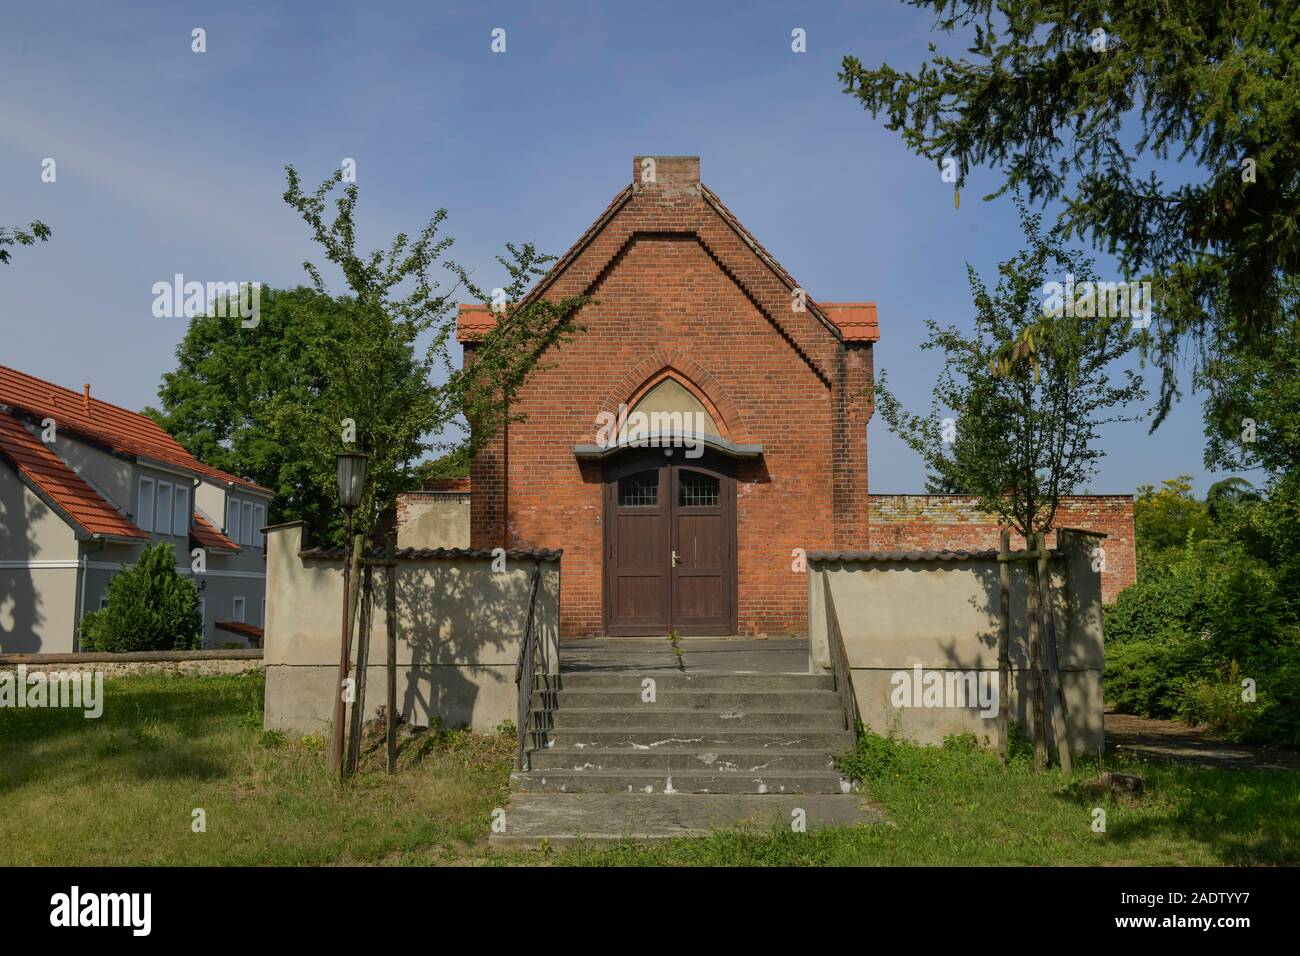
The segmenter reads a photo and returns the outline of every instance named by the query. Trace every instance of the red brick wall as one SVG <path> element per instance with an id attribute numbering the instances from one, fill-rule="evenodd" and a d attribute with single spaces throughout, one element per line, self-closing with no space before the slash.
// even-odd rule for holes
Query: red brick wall
<path id="1" fill-rule="evenodd" d="M 999 528 L 995 519 L 975 508 L 975 498 L 953 495 L 870 495 L 871 550 L 972 550 L 998 547 Z M 1107 537 L 1099 543 L 1104 552 L 1105 565 L 1102 575 L 1103 600 L 1108 603 L 1114 601 L 1119 592 L 1136 581 L 1133 508 L 1132 497 L 1123 495 L 1088 495 L 1063 498 L 1056 520 L 1056 526 L 1104 533 Z M 1049 546 L 1055 543 L 1055 533 L 1048 533 Z M 1013 539 L 1013 549 L 1025 546 Z"/>
<path id="2" fill-rule="evenodd" d="M 593 442 L 597 411 L 626 402 L 645 381 L 668 365 L 713 402 L 732 441 L 764 445 L 762 460 L 741 463 L 737 475 L 738 625 L 741 632 L 800 633 L 806 629 L 806 579 L 791 571 L 791 549 L 832 545 L 833 528 L 831 470 L 833 395 L 693 238 L 637 237 L 593 291 L 600 303 L 584 309 L 580 322 L 586 328 L 533 375 L 515 407 L 526 419 L 512 424 L 509 433 L 508 547 L 563 547 L 561 631 L 568 636 L 602 631 L 602 465 L 576 461 L 572 447 Z M 480 477 L 500 460 L 499 451 L 473 471 L 474 502 L 480 499 Z M 488 532 L 495 508 L 486 508 L 473 524 L 474 535 Z"/>

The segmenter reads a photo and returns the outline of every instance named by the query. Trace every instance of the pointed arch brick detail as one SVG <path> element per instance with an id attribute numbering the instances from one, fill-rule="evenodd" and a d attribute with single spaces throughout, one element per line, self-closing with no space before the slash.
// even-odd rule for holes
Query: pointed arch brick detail
<path id="1" fill-rule="evenodd" d="M 666 375 L 676 378 L 703 403 L 713 416 L 724 437 L 738 444 L 748 443 L 749 435 L 742 415 L 721 380 L 692 357 L 680 350 L 660 348 L 648 355 L 626 373 L 602 400 L 597 411 L 616 415 L 620 404 L 631 406 L 633 400 L 646 390 L 648 386 Z"/>

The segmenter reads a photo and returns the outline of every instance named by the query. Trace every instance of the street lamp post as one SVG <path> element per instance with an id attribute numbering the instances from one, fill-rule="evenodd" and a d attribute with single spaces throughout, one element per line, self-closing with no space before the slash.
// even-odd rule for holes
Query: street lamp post
<path id="1" fill-rule="evenodd" d="M 345 513 L 345 536 L 340 660 L 334 712 L 334 771 L 337 778 L 342 779 L 344 760 L 345 685 L 348 677 L 350 652 L 349 604 L 350 568 L 353 549 L 352 534 L 352 514 L 362 501 L 369 456 L 358 452 L 344 452 L 337 455 L 337 479 L 340 505 Z M 360 668 L 368 662 L 359 662 Z"/>

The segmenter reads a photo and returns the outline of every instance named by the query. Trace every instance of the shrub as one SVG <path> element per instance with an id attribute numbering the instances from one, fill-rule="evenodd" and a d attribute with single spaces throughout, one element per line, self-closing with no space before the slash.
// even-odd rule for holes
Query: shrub
<path id="1" fill-rule="evenodd" d="M 202 627 L 197 590 L 192 579 L 177 574 L 175 552 L 170 544 L 162 542 L 145 549 L 134 565 L 127 567 L 112 579 L 106 591 L 107 603 L 103 609 L 88 613 L 83 619 L 81 629 L 81 645 L 83 649 L 118 653 L 136 651 L 197 649 L 201 645 Z"/>

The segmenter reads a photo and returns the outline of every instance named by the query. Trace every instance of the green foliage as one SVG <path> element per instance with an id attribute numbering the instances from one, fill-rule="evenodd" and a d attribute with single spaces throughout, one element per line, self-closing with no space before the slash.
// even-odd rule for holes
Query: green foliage
<path id="1" fill-rule="evenodd" d="M 1295 469 L 1300 461 L 1300 279 L 1288 277 L 1283 319 L 1271 334 L 1256 337 L 1237 326 L 1219 329 L 1194 382 L 1206 392 L 1203 408 L 1207 445 L 1204 457 L 1208 468 L 1233 469 L 1261 466 L 1275 476 Z"/>
<path id="2" fill-rule="evenodd" d="M 107 604 L 103 609 L 91 612 L 83 618 L 80 637 L 82 649 L 112 652 L 197 649 L 201 646 L 202 628 L 198 594 L 193 580 L 177 573 L 175 552 L 169 543 L 161 542 L 145 549 L 133 566 L 126 567 L 110 581 L 106 592 Z"/>
<path id="3" fill-rule="evenodd" d="M 1183 546 L 1191 535 L 1203 538 L 1210 527 L 1210 519 L 1206 504 L 1192 496 L 1191 475 L 1182 475 L 1177 478 L 1164 480 L 1159 491 L 1149 484 L 1138 486 L 1134 509 L 1134 517 L 1137 545 L 1140 553 L 1150 553 Z"/>
<path id="4" fill-rule="evenodd" d="M 33 221 L 26 229 L 19 227 L 6 227 L 0 226 L 0 264 L 9 264 L 12 254 L 3 247 L 18 245 L 29 246 L 38 241 L 44 242 L 50 239 L 52 232 L 48 226 L 39 221 Z"/>
<path id="5" fill-rule="evenodd" d="M 927 321 L 930 337 L 921 348 L 942 350 L 945 358 L 928 417 L 903 411 L 882 373 L 876 387 L 876 402 L 888 426 L 925 461 L 931 473 L 931 486 L 977 495 L 984 510 L 997 515 L 1023 535 L 1052 528 L 1059 499 L 1090 479 L 1104 454 L 1097 440 L 1099 426 L 1124 419 L 1116 410 L 1144 395 L 1139 377 L 1125 369 L 1119 384 L 1111 384 L 1109 366 L 1136 347 L 1130 318 L 1056 315 L 1041 328 L 1043 286 L 1049 276 L 1071 272 L 1082 282 L 1091 279 L 1090 265 L 1063 247 L 1058 234 L 1039 232 L 1040 218 L 1019 205 L 1028 248 L 1000 266 L 997 286 L 991 292 L 971 267 L 967 267 L 975 308 L 973 333 Z M 945 409 L 954 414 L 945 424 Z"/>
<path id="6" fill-rule="evenodd" d="M 1067 235 L 1089 236 L 1097 247 L 1118 255 L 1125 275 L 1152 275 L 1161 305 L 1150 352 L 1163 373 L 1157 426 L 1176 397 L 1180 344 L 1189 335 L 1202 343 L 1202 358 L 1224 342 L 1262 339 L 1287 311 L 1286 276 L 1300 271 L 1300 180 L 1300 93 L 1294 80 L 1300 63 L 1300 23 L 1289 0 L 1228 4 L 1215 0 L 1092 0 L 1062 5 L 1026 0 L 909 0 L 934 14 L 937 29 L 964 43 L 965 55 L 949 57 L 930 45 L 930 60 L 915 72 L 899 72 L 885 63 L 873 70 L 845 55 L 839 77 L 845 91 L 899 134 L 911 151 L 936 163 L 955 159 L 960 187 L 972 167 L 990 165 L 1002 171 L 1002 185 L 989 197 L 1024 189 L 1032 201 L 1062 200 Z M 1166 184 L 1139 160 L 1178 158 L 1180 183 Z M 1098 28 L 1105 31 L 1104 47 L 1095 42 Z"/>
<path id="7" fill-rule="evenodd" d="M 1261 498 L 1221 489 L 1214 514 L 1191 511 L 1187 502 L 1199 505 L 1176 478 L 1161 492 L 1147 491 L 1144 520 L 1139 522 L 1139 580 L 1103 612 L 1106 647 L 1105 691 L 1107 700 L 1124 711 L 1158 717 L 1179 717 L 1240 738 L 1300 745 L 1300 588 L 1300 566 L 1295 553 L 1297 497 L 1295 479 L 1276 481 Z M 1162 519 L 1191 512 L 1202 530 L 1188 532 L 1182 546 L 1158 547 L 1161 541 L 1176 540 L 1179 523 Z M 1255 683 L 1255 700 L 1246 699 L 1244 679 Z"/>
<path id="8" fill-rule="evenodd" d="M 319 408 L 328 371 L 321 359 L 325 343 L 339 343 L 350 336 L 355 302 L 322 295 L 303 286 L 290 290 L 262 289 L 258 326 L 245 329 L 240 322 L 210 316 L 193 319 L 176 351 L 177 369 L 164 374 L 159 393 L 161 408 L 144 410 L 199 460 L 274 490 L 268 521 L 303 520 L 313 541 L 333 541 L 342 525 L 333 490 L 312 477 L 310 451 L 303 434 L 282 426 L 275 412 L 285 403 Z M 390 353 L 386 379 L 395 382 L 412 373 L 409 361 Z"/>

